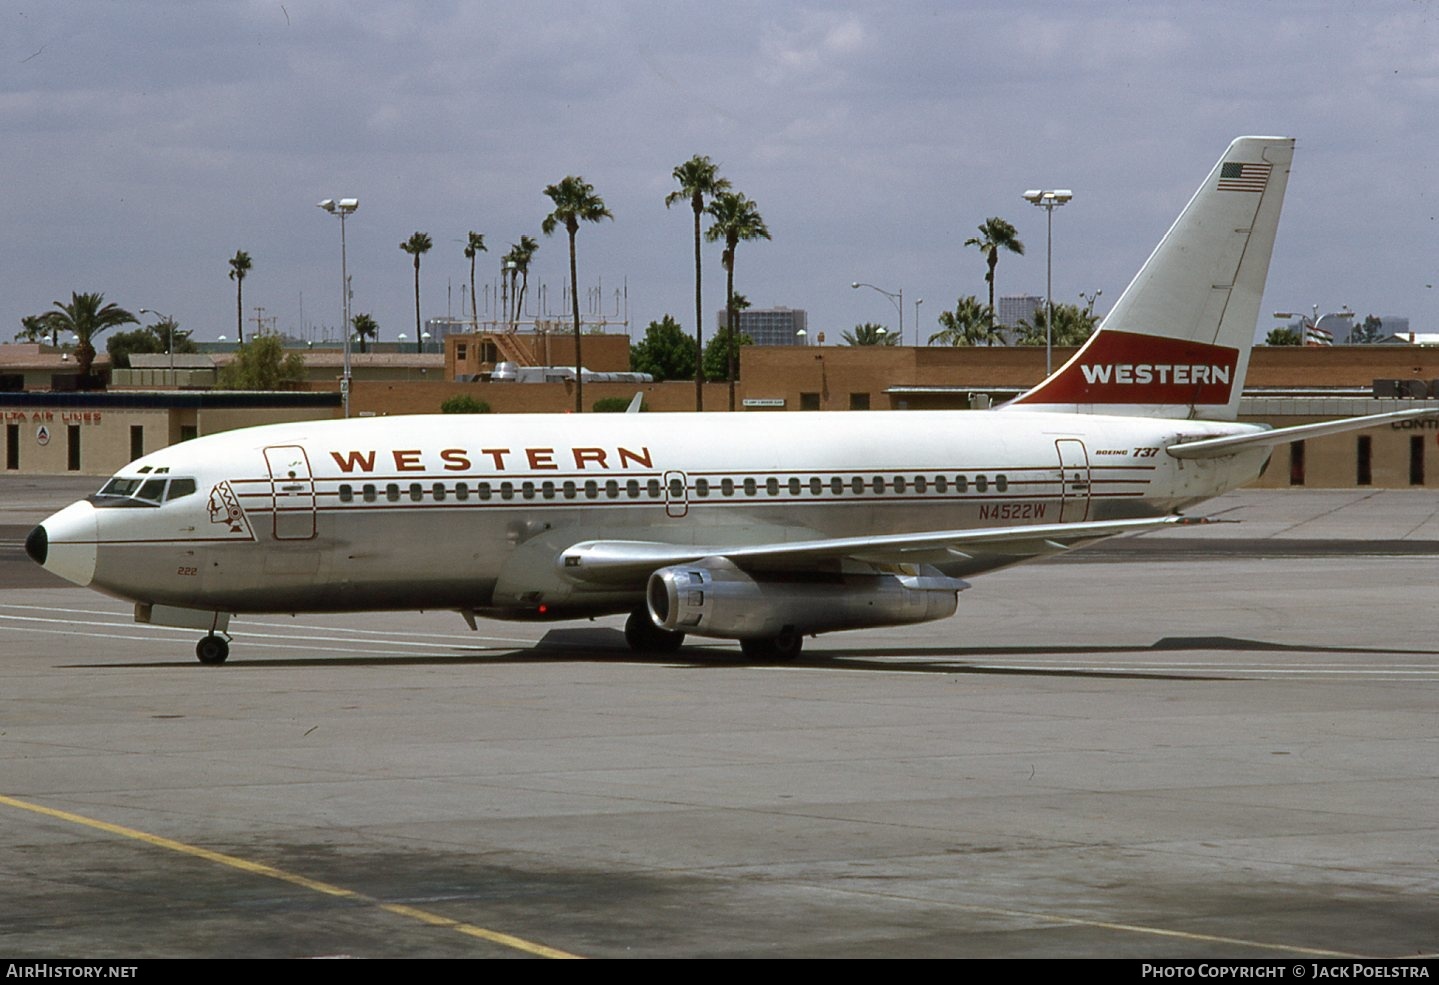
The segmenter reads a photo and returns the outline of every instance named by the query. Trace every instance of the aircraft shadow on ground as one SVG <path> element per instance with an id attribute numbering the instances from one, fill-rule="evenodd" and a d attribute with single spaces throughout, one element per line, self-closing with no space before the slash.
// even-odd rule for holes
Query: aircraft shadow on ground
<path id="1" fill-rule="evenodd" d="M 798 669 L 1018 676 L 1216 681 L 1238 679 L 1226 673 L 1097 670 L 1085 668 L 992 666 L 992 662 L 1037 657 L 1116 657 L 1190 652 L 1273 654 L 1317 654 L 1369 656 L 1439 656 L 1439 651 L 1293 644 L 1221 636 L 1203 637 L 1164 637 L 1149 645 L 984 646 L 867 646 L 863 650 L 810 648 L 795 661 L 779 665 Z M 225 665 L 234 668 L 288 668 L 529 664 L 650 662 L 671 669 L 723 669 L 752 665 L 735 646 L 720 642 L 685 647 L 673 653 L 640 655 L 627 648 L 622 631 L 609 628 L 553 629 L 533 648 L 457 646 L 450 652 L 409 655 L 382 653 L 340 656 L 246 659 L 242 651 Z M 66 665 L 87 668 L 173 669 L 180 662 L 172 659 L 161 661 Z"/>

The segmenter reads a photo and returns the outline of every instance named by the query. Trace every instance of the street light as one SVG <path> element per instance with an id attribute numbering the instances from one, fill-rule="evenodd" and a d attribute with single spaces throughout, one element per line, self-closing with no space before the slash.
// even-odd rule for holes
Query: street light
<path id="1" fill-rule="evenodd" d="M 920 307 L 924 302 L 924 298 L 919 298 L 914 301 L 914 323 L 916 331 L 916 345 L 921 344 L 922 335 L 920 332 Z"/>
<path id="2" fill-rule="evenodd" d="M 1046 377 L 1052 372 L 1053 307 L 1052 298 L 1052 219 L 1054 209 L 1067 203 L 1074 197 L 1070 189 L 1043 190 L 1033 189 L 1023 193 L 1023 197 L 1033 205 L 1045 209 L 1047 213 L 1047 271 L 1046 294 L 1047 315 L 1046 324 Z"/>
<path id="3" fill-rule="evenodd" d="M 859 282 L 852 282 L 852 289 L 857 289 L 861 287 L 867 287 L 889 298 L 896 307 L 899 314 L 898 336 L 897 344 L 903 345 L 903 292 L 902 288 L 897 292 L 893 293 L 880 288 L 872 284 Z"/>
<path id="4" fill-rule="evenodd" d="M 170 385 L 176 385 L 174 360 L 173 335 L 175 324 L 173 318 L 155 310 L 142 307 L 138 313 L 143 314 L 154 314 L 166 325 L 167 329 L 166 345 L 169 356 Z"/>
<path id="5" fill-rule="evenodd" d="M 351 347 L 350 338 L 351 332 L 349 279 L 347 271 L 347 258 L 345 228 L 345 218 L 357 210 L 359 202 L 358 198 L 342 198 L 338 200 L 326 199 L 318 203 L 318 207 L 340 218 L 342 250 L 342 332 L 344 337 L 343 358 L 343 371 L 341 384 L 344 415 L 347 419 L 350 415 Z"/>

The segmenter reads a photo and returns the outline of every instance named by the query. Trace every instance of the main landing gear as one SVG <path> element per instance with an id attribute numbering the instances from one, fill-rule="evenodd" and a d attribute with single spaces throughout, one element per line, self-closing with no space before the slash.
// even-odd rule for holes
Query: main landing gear
<path id="1" fill-rule="evenodd" d="M 225 662 L 229 654 L 229 642 L 223 637 L 212 633 L 202 638 L 196 645 L 196 654 L 200 662 L 205 665 L 219 665 Z"/>
<path id="2" fill-rule="evenodd" d="M 630 649 L 640 653 L 672 653 L 679 649 L 686 637 L 682 632 L 665 630 L 656 626 L 645 608 L 638 608 L 629 615 L 625 627 L 625 637 Z M 745 658 L 756 663 L 778 663 L 791 661 L 799 657 L 803 644 L 803 636 L 798 632 L 787 631 L 773 637 L 744 639 L 738 641 Z"/>
<path id="3" fill-rule="evenodd" d="M 640 607 L 631 612 L 627 620 L 624 631 L 627 643 L 631 649 L 638 652 L 663 653 L 675 652 L 684 643 L 685 633 L 665 630 L 655 625 L 645 607 Z"/>
<path id="4" fill-rule="evenodd" d="M 741 649 L 746 658 L 755 662 L 771 663 L 792 661 L 798 657 L 803 647 L 803 636 L 794 632 L 783 632 L 777 636 L 769 638 L 755 638 L 739 640 Z"/>

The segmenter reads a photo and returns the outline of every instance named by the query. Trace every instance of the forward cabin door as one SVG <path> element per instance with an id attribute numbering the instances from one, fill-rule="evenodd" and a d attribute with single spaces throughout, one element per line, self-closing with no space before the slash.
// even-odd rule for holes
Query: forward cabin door
<path id="1" fill-rule="evenodd" d="M 316 537 L 316 497 L 313 477 L 305 450 L 297 445 L 265 447 L 264 454 L 269 472 L 272 496 L 273 537 L 278 540 L 304 540 Z"/>
<path id="2" fill-rule="evenodd" d="M 1059 439 L 1055 442 L 1059 460 L 1060 482 L 1060 522 L 1082 522 L 1088 518 L 1090 506 L 1091 488 L 1090 466 L 1086 447 L 1081 439 Z"/>

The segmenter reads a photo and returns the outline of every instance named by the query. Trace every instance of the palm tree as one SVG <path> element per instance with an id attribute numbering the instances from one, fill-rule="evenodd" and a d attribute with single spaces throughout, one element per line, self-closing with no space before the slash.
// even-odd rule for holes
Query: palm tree
<path id="1" fill-rule="evenodd" d="M 702 305 L 701 216 L 704 210 L 706 197 L 712 198 L 717 194 L 730 188 L 730 181 L 718 175 L 718 169 L 708 156 L 695 155 L 690 160 L 679 165 L 673 170 L 673 177 L 680 185 L 679 189 L 671 192 L 664 199 L 667 208 L 679 201 L 688 200 L 693 210 L 694 224 L 695 290 L 696 411 L 703 410 L 703 353 L 702 332 L 703 316 Z"/>
<path id="2" fill-rule="evenodd" d="M 72 301 L 68 304 L 57 301 L 53 303 L 58 310 L 45 313 L 44 317 L 55 332 L 72 332 L 77 338 L 75 353 L 76 363 L 82 380 L 88 378 L 96 353 L 93 343 L 94 338 L 108 328 L 123 324 L 138 323 L 138 319 L 128 311 L 113 304 L 104 304 L 102 293 L 72 293 Z"/>
<path id="3" fill-rule="evenodd" d="M 242 289 L 243 281 L 252 266 L 251 256 L 246 252 L 237 250 L 236 254 L 228 262 L 231 269 L 228 276 L 237 283 L 237 332 L 238 344 L 244 345 Z"/>
<path id="4" fill-rule="evenodd" d="M 478 332 L 477 299 L 475 293 L 475 273 L 476 257 L 478 252 L 487 251 L 483 235 L 473 231 L 469 231 L 466 245 L 464 249 L 464 255 L 470 262 L 470 289 L 473 329 Z"/>
<path id="5" fill-rule="evenodd" d="M 929 345 L 939 344 L 955 346 L 993 345 L 1003 340 L 1002 332 L 992 324 L 992 311 L 980 303 L 974 295 L 959 298 L 954 309 L 941 312 L 937 318 L 942 330 L 929 337 Z"/>
<path id="6" fill-rule="evenodd" d="M 1090 311 L 1073 304 L 1054 304 L 1053 309 L 1053 331 L 1050 337 L 1053 346 L 1076 346 L 1084 343 L 1093 332 L 1100 319 Z M 1019 345 L 1046 345 L 1048 316 L 1046 307 L 1041 306 L 1036 309 L 1032 320 L 1021 320 L 1017 326 L 1020 330 Z"/>
<path id="7" fill-rule="evenodd" d="M 379 327 L 377 322 L 369 313 L 361 313 L 353 316 L 352 320 L 353 330 L 360 340 L 360 353 L 366 353 L 366 338 L 372 338 L 378 340 L 378 333 Z"/>
<path id="8" fill-rule="evenodd" d="M 726 245 L 721 258 L 727 274 L 726 331 L 730 339 L 728 371 L 729 393 L 729 411 L 735 411 L 735 391 L 737 347 L 733 344 L 736 330 L 736 311 L 734 289 L 734 266 L 735 252 L 738 242 L 772 238 L 754 202 L 741 193 L 724 191 L 717 194 L 704 210 L 715 220 L 705 234 L 708 241 L 723 240 Z"/>
<path id="9" fill-rule="evenodd" d="M 988 284 L 989 304 L 989 322 L 991 330 L 995 330 L 995 271 L 998 261 L 998 254 L 1001 249 L 1020 255 L 1024 253 L 1023 243 L 1018 239 L 1016 229 L 1007 221 L 997 217 L 990 217 L 978 229 L 980 236 L 967 239 L 964 246 L 977 246 L 985 256 L 987 267 L 986 280 Z"/>
<path id="10" fill-rule="evenodd" d="M 843 342 L 849 346 L 894 346 L 898 344 L 897 336 L 889 332 L 886 327 L 880 324 L 869 322 L 856 325 L 852 332 L 848 331 L 842 333 Z"/>
<path id="11" fill-rule="evenodd" d="M 422 351 L 422 346 L 420 312 L 420 284 L 419 277 L 421 256 L 432 248 L 433 243 L 430 236 L 426 233 L 417 231 L 407 240 L 400 244 L 400 249 L 413 256 L 415 308 L 415 340 L 417 353 Z"/>
<path id="12" fill-rule="evenodd" d="M 538 242 L 531 237 L 522 234 L 520 242 L 512 247 L 513 260 L 515 264 L 515 272 L 520 278 L 519 288 L 515 295 L 515 304 L 516 320 L 523 315 L 524 307 L 524 299 L 527 292 L 528 282 L 528 268 L 533 257 L 539 246 Z"/>
<path id="13" fill-rule="evenodd" d="M 613 216 L 590 184 L 577 176 L 567 176 L 558 183 L 546 187 L 543 193 L 553 201 L 554 209 L 542 222 L 542 232 L 549 237 L 561 224 L 567 230 L 569 246 L 571 299 L 573 312 L 576 372 L 575 386 L 576 412 L 583 413 L 581 345 L 582 341 L 577 282 L 576 251 L 575 238 L 581 221 L 596 222 Z"/>
<path id="14" fill-rule="evenodd" d="M 52 347 L 58 348 L 58 331 L 51 317 L 52 311 L 37 315 L 21 316 L 22 330 L 15 335 L 16 342 L 29 342 L 42 343 L 49 337 Z"/>

